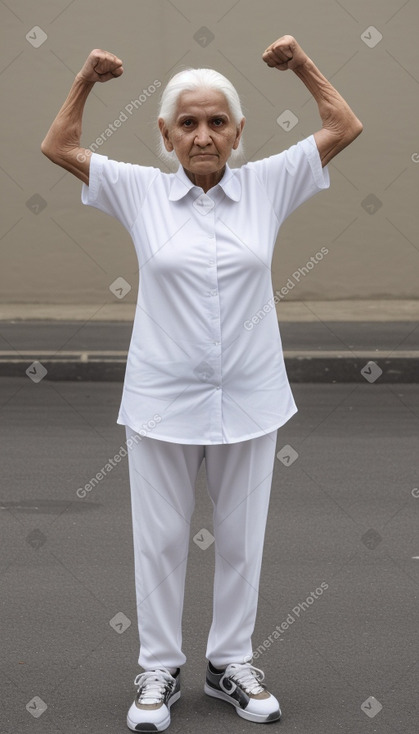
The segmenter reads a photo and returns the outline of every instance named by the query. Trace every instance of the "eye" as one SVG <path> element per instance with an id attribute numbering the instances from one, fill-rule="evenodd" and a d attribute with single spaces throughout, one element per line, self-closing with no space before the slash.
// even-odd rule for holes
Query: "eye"
<path id="1" fill-rule="evenodd" d="M 191 119 L 187 119 L 185 120 L 184 120 L 182 124 L 188 127 L 189 127 L 191 126 L 187 123 L 191 123 L 192 125 L 192 121 Z"/>
<path id="2" fill-rule="evenodd" d="M 217 124 L 216 127 L 220 127 L 223 123 L 224 125 L 224 120 L 221 118 L 216 118 L 213 120 L 214 124 L 216 123 L 220 123 L 219 125 Z"/>

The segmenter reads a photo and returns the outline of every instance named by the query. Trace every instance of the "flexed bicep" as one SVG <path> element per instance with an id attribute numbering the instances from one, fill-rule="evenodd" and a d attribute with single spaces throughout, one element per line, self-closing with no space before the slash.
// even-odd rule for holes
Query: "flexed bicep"
<path id="1" fill-rule="evenodd" d="M 84 183 L 89 184 L 89 175 L 91 151 L 80 145 L 83 112 L 86 100 L 96 82 L 105 82 L 122 75 L 123 71 L 122 61 L 112 53 L 95 48 L 89 55 L 80 71 L 76 76 L 67 98 L 58 113 L 41 145 L 42 152 L 53 162 L 69 171 Z"/>

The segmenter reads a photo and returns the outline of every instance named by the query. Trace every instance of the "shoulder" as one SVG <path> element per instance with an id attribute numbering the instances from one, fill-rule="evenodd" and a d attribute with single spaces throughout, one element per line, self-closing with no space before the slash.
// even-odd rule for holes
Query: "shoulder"
<path id="1" fill-rule="evenodd" d="M 106 173 L 108 176 L 117 178 L 124 177 L 154 177 L 158 175 L 164 175 L 159 168 L 151 166 L 147 166 L 136 163 L 116 160 L 102 154 L 92 153 L 90 165 L 100 172 Z"/>
<path id="2" fill-rule="evenodd" d="M 277 168 L 282 165 L 288 168 L 295 166 L 307 159 L 319 159 L 319 153 L 314 136 L 315 135 L 311 135 L 293 144 L 289 147 L 279 152 L 254 161 L 250 161 L 246 163 L 238 169 L 245 174 L 249 171 L 255 172 L 259 169 L 272 167 Z"/>
<path id="3" fill-rule="evenodd" d="M 281 182 L 285 185 L 289 185 L 292 180 L 299 180 L 301 185 L 308 184 L 309 179 L 314 180 L 320 188 L 324 188 L 328 180 L 328 173 L 326 169 L 322 169 L 322 163 L 314 134 L 298 141 L 285 150 L 262 159 L 255 161 L 249 162 L 242 167 L 242 176 L 253 175 L 270 190 L 272 185 L 278 186 Z"/>

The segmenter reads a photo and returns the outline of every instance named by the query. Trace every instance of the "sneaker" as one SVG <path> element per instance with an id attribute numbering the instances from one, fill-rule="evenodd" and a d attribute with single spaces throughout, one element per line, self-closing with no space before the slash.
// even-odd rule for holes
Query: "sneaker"
<path id="1" fill-rule="evenodd" d="M 249 663 L 230 663 L 223 672 L 219 672 L 209 662 L 207 667 L 206 680 L 204 688 L 205 693 L 210 696 L 224 700 L 234 705 L 239 716 L 252 722 L 263 723 L 281 719 L 281 710 L 278 700 L 260 683 L 264 678 L 264 673 Z"/>
<path id="2" fill-rule="evenodd" d="M 153 732 L 164 731 L 170 724 L 170 706 L 180 698 L 180 667 L 173 675 L 165 668 L 140 673 L 133 682 L 138 688 L 135 699 L 128 712 L 127 719 L 127 725 L 131 730 L 141 732 Z"/>

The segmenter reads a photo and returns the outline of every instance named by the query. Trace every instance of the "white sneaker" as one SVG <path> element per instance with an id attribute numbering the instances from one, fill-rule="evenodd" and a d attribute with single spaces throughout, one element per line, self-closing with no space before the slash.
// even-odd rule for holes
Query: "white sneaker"
<path id="1" fill-rule="evenodd" d="M 162 668 L 141 673 L 135 678 L 134 683 L 138 687 L 135 699 L 128 712 L 127 719 L 127 725 L 131 730 L 141 732 L 153 732 L 164 731 L 170 724 L 170 706 L 180 698 L 180 667 L 173 676 L 166 668 Z"/>
<path id="2" fill-rule="evenodd" d="M 206 679 L 204 689 L 205 693 L 233 704 L 236 708 L 237 714 L 243 718 L 256 723 L 265 723 L 281 719 L 281 710 L 278 700 L 260 683 L 264 678 L 264 673 L 249 663 L 230 663 L 223 672 L 217 672 L 209 661 L 207 668 Z"/>

